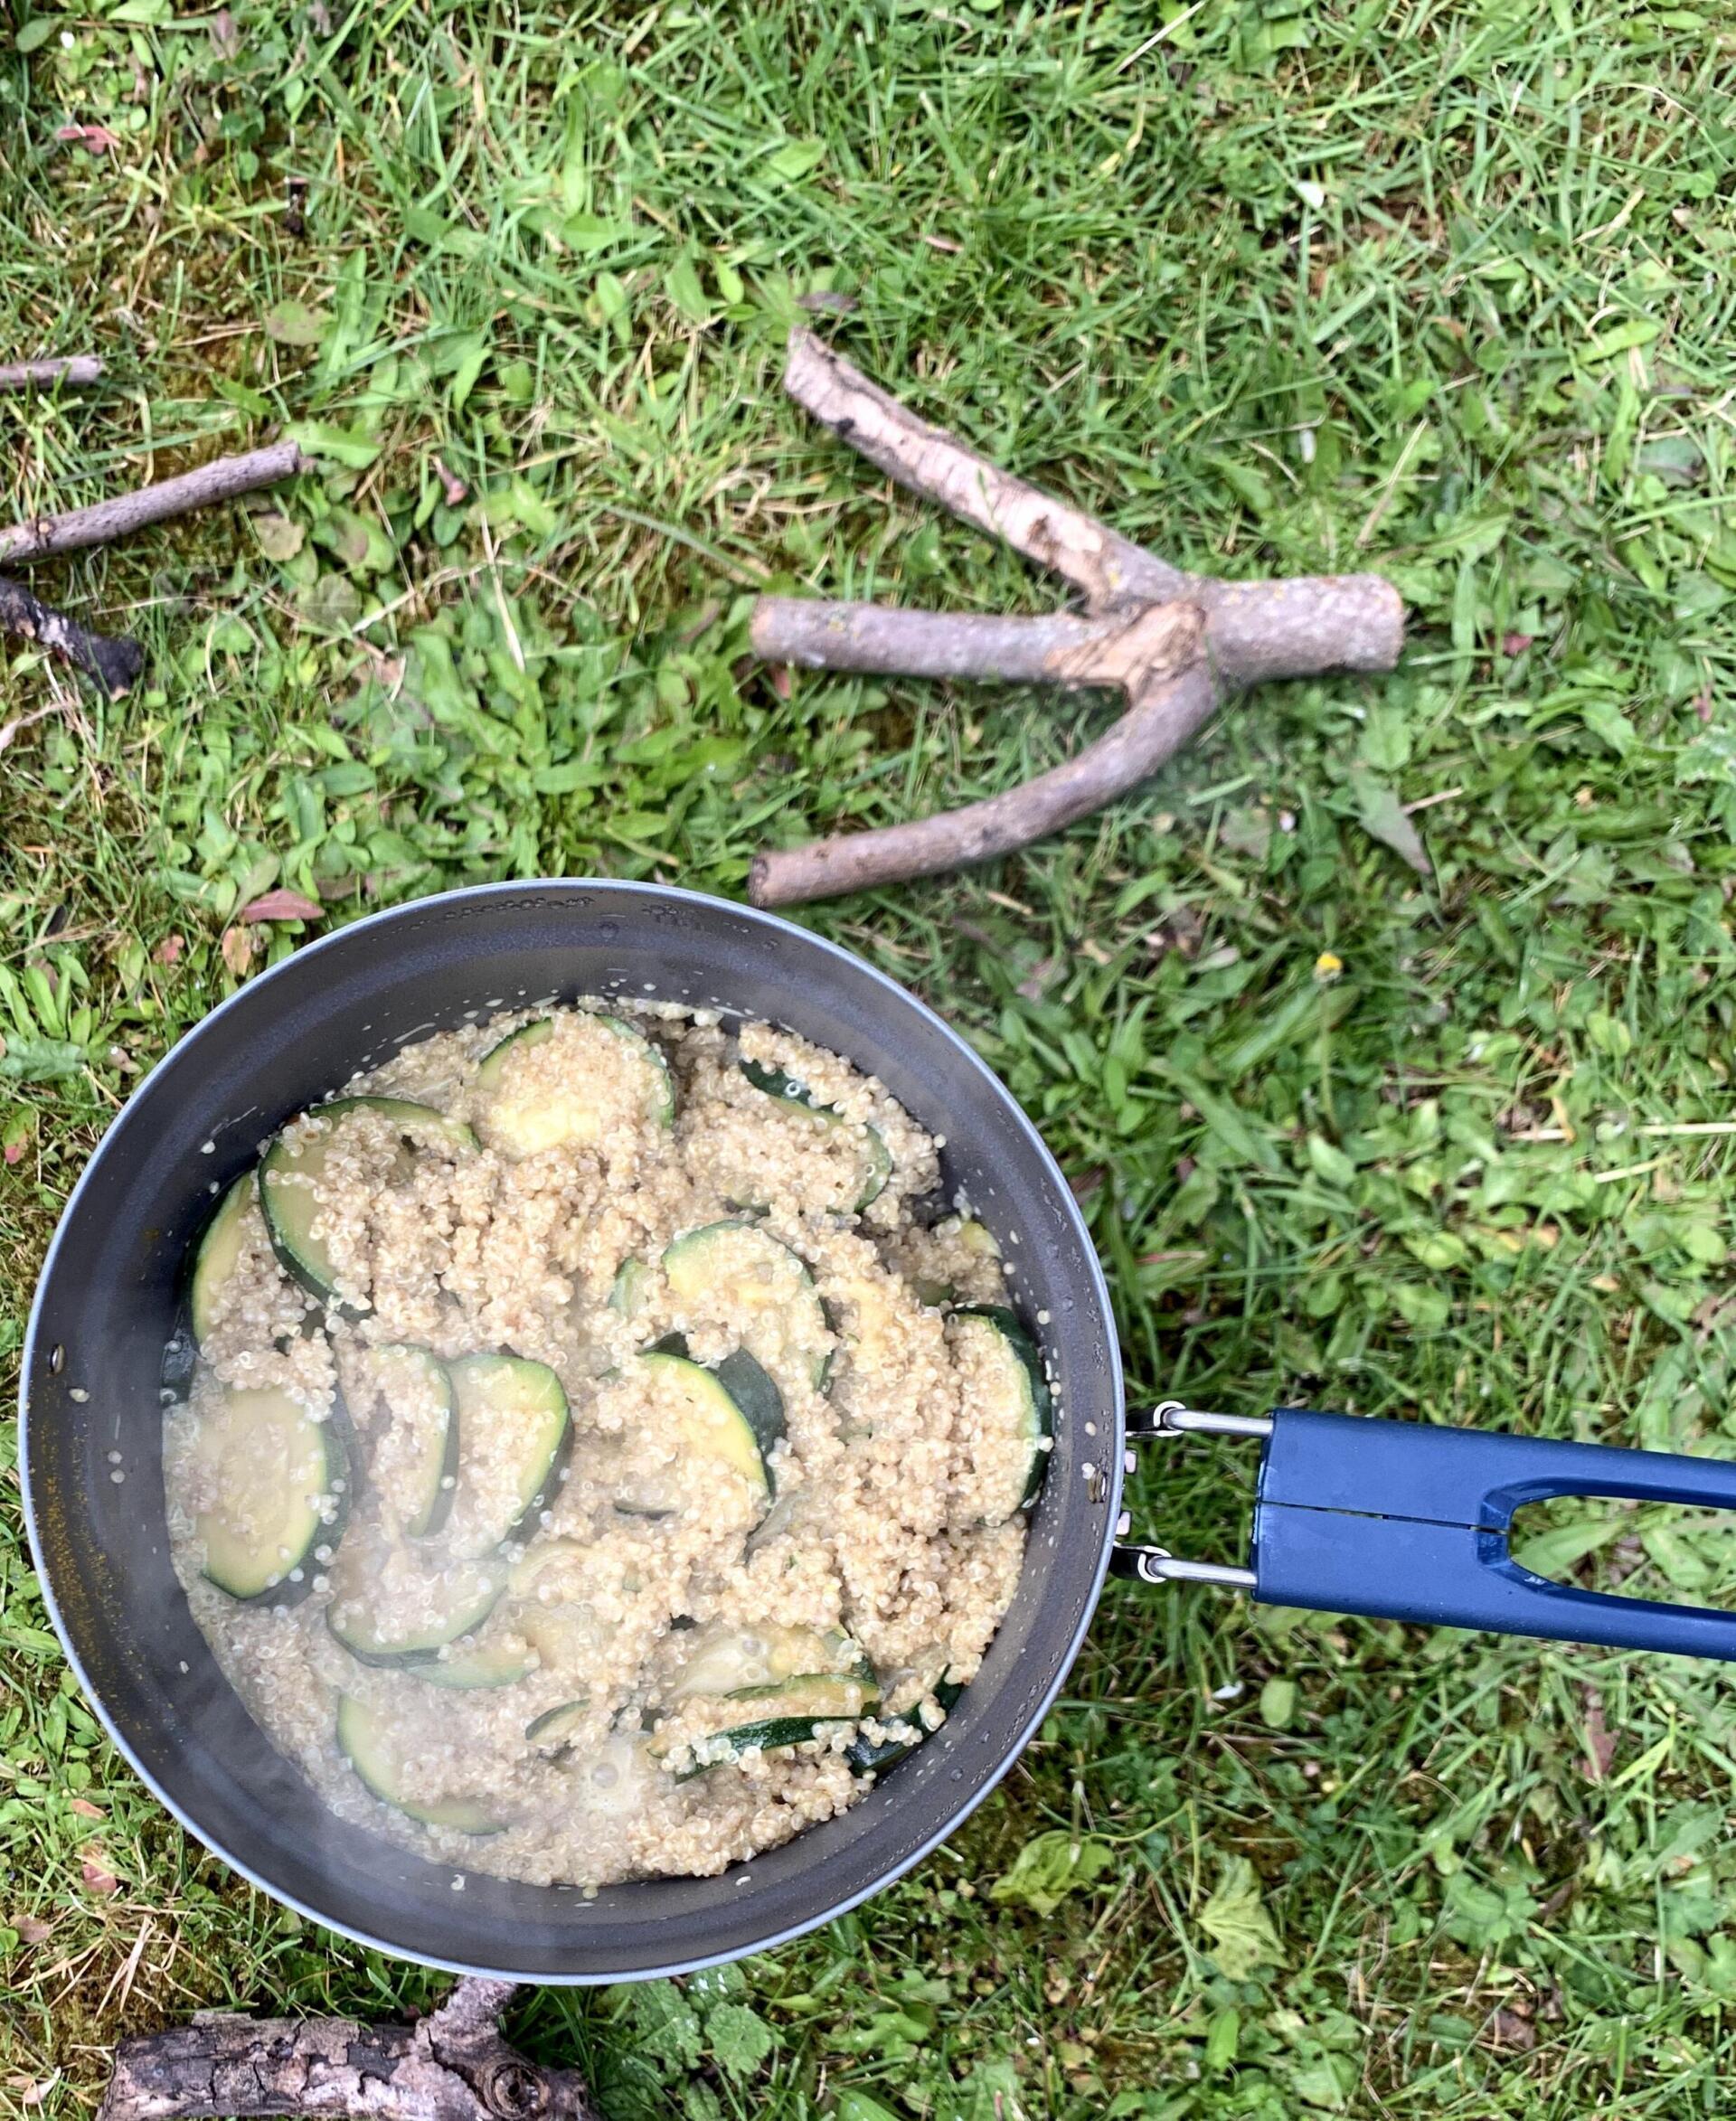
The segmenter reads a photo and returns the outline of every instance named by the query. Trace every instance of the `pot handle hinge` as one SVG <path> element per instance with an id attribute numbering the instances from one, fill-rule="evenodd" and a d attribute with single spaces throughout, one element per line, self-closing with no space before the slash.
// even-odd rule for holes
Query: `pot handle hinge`
<path id="1" fill-rule="evenodd" d="M 1109 1574 L 1150 1584 L 1181 1581 L 1202 1582 L 1250 1591 L 1257 1584 L 1252 1569 L 1177 1558 L 1159 1546 L 1124 1542 L 1131 1520 L 1124 1511 L 1117 1527 L 1117 1543 L 1110 1551 Z M 1270 1416 L 1247 1416 L 1193 1409 L 1174 1400 L 1161 1402 L 1147 1417 L 1129 1419 L 1127 1434 L 1129 1445 L 1190 1433 L 1245 1437 L 1265 1440 L 1272 1434 L 1273 1421 Z M 1125 1469 L 1131 1474 L 1137 1464 L 1136 1451 L 1127 1450 Z"/>

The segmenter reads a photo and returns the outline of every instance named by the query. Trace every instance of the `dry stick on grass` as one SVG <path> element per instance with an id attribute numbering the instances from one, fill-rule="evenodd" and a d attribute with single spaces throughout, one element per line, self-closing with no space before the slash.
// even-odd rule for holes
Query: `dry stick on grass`
<path id="1" fill-rule="evenodd" d="M 516 1984 L 467 1976 L 437 2011 L 414 2025 L 365 2025 L 348 2020 L 260 2021 L 226 2013 L 205 2015 L 193 2025 L 122 2041 L 97 2121 L 194 2121 L 194 2117 L 288 2116 L 353 2117 L 353 2121 L 598 2121 L 577 2074 L 536 2065 L 501 2038 L 496 2022 Z"/>
<path id="2" fill-rule="evenodd" d="M 61 382 L 71 386 L 85 386 L 96 382 L 104 373 L 104 363 L 99 356 L 80 356 L 49 358 L 10 363 L 0 363 L 0 391 L 14 391 L 47 388 Z"/>
<path id="3" fill-rule="evenodd" d="M 307 463 L 296 443 L 286 440 L 244 454 L 215 459 L 182 475 L 80 509 L 0 530 L 0 562 L 33 560 L 107 542 L 145 526 L 228 500 L 297 475 Z"/>
<path id="4" fill-rule="evenodd" d="M 791 333 L 784 385 L 802 407 L 889 475 L 1063 578 L 1083 595 L 1088 617 L 994 618 L 763 597 L 754 608 L 751 641 L 763 660 L 863 672 L 1120 687 L 1131 702 L 1124 719 L 1065 765 L 988 801 L 915 823 L 758 854 L 750 872 L 749 896 L 759 906 L 788 904 L 926 874 L 1008 853 L 1099 807 L 1146 778 L 1191 739 L 1230 690 L 1266 679 L 1393 667 L 1402 639 L 1402 605 L 1389 583 L 1370 574 L 1234 584 L 1184 572 L 1090 516 L 1008 474 L 914 415 L 805 329 Z M 1155 660 L 1141 662 L 1138 645 L 1143 627 L 1175 628 Z M 1188 659 L 1175 660 L 1184 637 L 1193 642 Z"/>
<path id="5" fill-rule="evenodd" d="M 995 797 L 899 825 L 829 839 L 756 856 L 750 874 L 750 899 L 757 905 L 791 904 L 932 874 L 1005 855 L 1090 815 L 1150 776 L 1186 744 L 1214 711 L 1218 695 L 1207 667 L 1196 660 L 1187 669 L 1150 684 L 1106 733 L 1061 766 Z"/>
<path id="6" fill-rule="evenodd" d="M 811 334 L 799 328 L 791 333 L 784 382 L 788 393 L 819 422 L 895 479 L 1067 580 L 1081 593 L 1089 612 L 1180 599 L 1198 603 L 1205 612 L 1211 656 L 1226 684 L 1243 684 L 1339 668 L 1379 672 L 1393 667 L 1402 638 L 1402 604 L 1389 582 L 1370 574 L 1243 583 L 1187 574 L 1089 515 L 1014 476 L 913 414 Z"/>
<path id="7" fill-rule="evenodd" d="M 0 632 L 33 639 L 101 684 L 111 697 L 127 692 L 137 679 L 143 665 L 143 649 L 130 637 L 111 637 L 90 632 L 62 613 L 41 602 L 23 583 L 0 576 Z"/>

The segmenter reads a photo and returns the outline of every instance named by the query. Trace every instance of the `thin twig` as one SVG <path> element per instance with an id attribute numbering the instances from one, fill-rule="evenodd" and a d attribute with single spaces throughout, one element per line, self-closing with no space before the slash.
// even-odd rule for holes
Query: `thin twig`
<path id="1" fill-rule="evenodd" d="M 248 453 L 215 459 L 186 473 L 84 508 L 0 530 L 0 561 L 31 560 L 104 543 L 149 524 L 215 504 L 297 475 L 307 462 L 294 441 L 285 440 Z"/>
<path id="2" fill-rule="evenodd" d="M 1179 674 L 1152 685 L 1108 732 L 1061 766 L 1004 793 L 964 808 L 887 828 L 825 840 L 791 849 L 762 852 L 752 862 L 749 897 L 759 907 L 788 905 L 950 870 L 1005 855 L 1088 815 L 1149 777 L 1187 742 L 1215 710 L 1219 693 L 1204 664 L 1195 661 Z"/>
<path id="3" fill-rule="evenodd" d="M 111 697 L 127 692 L 138 678 L 145 658 L 139 644 L 129 637 L 111 637 L 90 632 L 62 613 L 40 601 L 23 583 L 0 576 L 0 632 L 33 640 L 100 683 Z"/>
<path id="4" fill-rule="evenodd" d="M 0 364 L 0 391 L 14 391 L 52 387 L 57 383 L 83 387 L 96 382 L 104 373 L 104 363 L 99 356 L 79 355 Z"/>

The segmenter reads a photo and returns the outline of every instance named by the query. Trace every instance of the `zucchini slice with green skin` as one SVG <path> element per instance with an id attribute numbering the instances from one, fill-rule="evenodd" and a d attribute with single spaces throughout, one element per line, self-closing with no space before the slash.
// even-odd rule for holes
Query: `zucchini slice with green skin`
<path id="1" fill-rule="evenodd" d="M 341 1428 L 335 1415 L 320 1420 L 285 1391 L 275 1388 L 226 1389 L 200 1419 L 191 1454 L 216 1500 L 194 1519 L 195 1534 L 204 1546 L 203 1577 L 235 1599 L 291 1605 L 311 1588 L 313 1550 L 340 1538 L 347 1486 L 348 1459 Z"/>
<path id="2" fill-rule="evenodd" d="M 529 1647 L 512 1648 L 504 1643 L 458 1649 L 449 1656 L 439 1655 L 410 1667 L 415 1677 L 430 1684 L 452 1690 L 479 1691 L 515 1684 L 530 1675 L 537 1662 Z"/>
<path id="3" fill-rule="evenodd" d="M 575 1802 L 586 1812 L 606 1816 L 626 1816 L 641 1807 L 650 1780 L 657 1773 L 643 1739 L 629 1732 L 618 1731 L 609 1738 L 596 1755 L 572 1765 L 571 1774 Z"/>
<path id="4" fill-rule="evenodd" d="M 646 1261 L 634 1256 L 629 1256 L 621 1261 L 614 1277 L 608 1300 L 608 1307 L 620 1315 L 630 1318 L 637 1313 L 645 1299 L 652 1270 Z"/>
<path id="5" fill-rule="evenodd" d="M 251 1169 L 232 1183 L 223 1195 L 197 1245 L 191 1281 L 189 1303 L 193 1338 L 202 1348 L 210 1337 L 221 1293 L 239 1265 L 245 1240 L 244 1222 L 248 1209 L 257 1197 L 258 1178 Z"/>
<path id="6" fill-rule="evenodd" d="M 623 1518 L 654 1523 L 666 1521 L 677 1513 L 678 1504 L 674 1499 L 658 1499 L 651 1493 L 641 1492 L 635 1494 L 623 1493 L 616 1497 L 611 1505 L 615 1513 Z"/>
<path id="7" fill-rule="evenodd" d="M 985 1522 L 1001 1523 L 1034 1501 L 1046 1471 L 1052 1430 L 1052 1401 L 1038 1347 L 1015 1314 L 1005 1306 L 964 1306 L 952 1314 L 957 1329 L 992 1336 L 992 1355 L 1008 1399 L 1016 1430 L 1025 1448 L 1005 1498 L 993 1508 Z"/>
<path id="8" fill-rule="evenodd" d="M 527 1739 L 541 1746 L 556 1747 L 569 1742 L 590 1712 L 590 1701 L 586 1698 L 580 1698 L 556 1706 L 535 1718 L 526 1725 L 524 1734 Z"/>
<path id="9" fill-rule="evenodd" d="M 854 1680 L 873 1690 L 876 1683 L 873 1668 L 858 1645 L 846 1636 L 792 1626 L 745 1628 L 716 1624 L 693 1632 L 687 1645 L 688 1653 L 665 1698 L 671 1702 L 696 1696 L 732 1696 L 815 1676 Z"/>
<path id="10" fill-rule="evenodd" d="M 385 1408 L 389 1430 L 376 1441 L 369 1468 L 369 1479 L 394 1513 L 405 1536 L 417 1539 L 429 1537 L 442 1530 L 451 1512 L 460 1458 L 460 1428 L 457 1394 L 447 1367 L 427 1349 L 393 1343 L 373 1351 L 378 1368 L 377 1400 Z"/>
<path id="11" fill-rule="evenodd" d="M 359 1662 L 376 1666 L 426 1665 L 437 1659 L 441 1649 L 480 1629 L 505 1592 L 507 1571 L 503 1564 L 467 1564 L 428 1575 L 413 1615 L 401 1621 L 389 1620 L 382 1613 L 383 1596 L 375 1592 L 375 1573 L 367 1561 L 355 1561 L 346 1550 L 344 1559 L 352 1565 L 340 1570 L 326 1618 L 331 1633 Z"/>
<path id="12" fill-rule="evenodd" d="M 743 1720 L 720 1731 L 684 1741 L 693 1755 L 693 1766 L 678 1771 L 678 1780 L 738 1759 L 750 1750 L 776 1751 L 808 1742 L 825 1725 L 856 1721 L 876 1709 L 878 1697 L 873 1685 L 844 1675 L 804 1674 L 770 1688 L 750 1689 L 728 1698 L 741 1711 Z M 660 1750 L 656 1736 L 651 1741 L 654 1754 Z"/>
<path id="13" fill-rule="evenodd" d="M 596 1141 L 605 1130 L 606 1114 L 578 1091 L 533 1092 L 515 1088 L 511 1062 L 524 1051 L 544 1043 L 555 1034 L 555 1020 L 544 1017 L 521 1027 L 494 1046 L 479 1063 L 475 1086 L 486 1100 L 485 1121 L 492 1136 L 513 1156 L 521 1158 L 556 1147 Z M 583 1010 L 575 1013 L 627 1042 L 646 1066 L 645 1109 L 659 1127 L 672 1126 L 675 1107 L 673 1079 L 665 1057 L 644 1034 L 618 1016 Z"/>
<path id="14" fill-rule="evenodd" d="M 832 1361 L 831 1334 L 826 1312 L 807 1265 L 795 1251 L 752 1223 L 731 1220 L 703 1226 L 675 1240 L 663 1253 L 662 1267 L 671 1292 L 679 1303 L 739 1333 L 744 1346 L 770 1371 L 787 1350 L 794 1349 L 816 1390 L 823 1389 Z"/>
<path id="15" fill-rule="evenodd" d="M 827 1126 L 846 1126 L 853 1125 L 835 1108 L 816 1104 L 812 1094 L 798 1079 L 745 1058 L 738 1064 L 748 1081 L 777 1104 Z M 873 1124 L 863 1124 L 863 1188 L 853 1204 L 853 1212 L 864 1211 L 883 1192 L 893 1172 L 893 1160 L 882 1135 Z"/>
<path id="16" fill-rule="evenodd" d="M 459 1445 L 457 1493 L 450 1529 L 453 1552 L 460 1559 L 476 1560 L 492 1551 L 542 1507 L 553 1485 L 571 1438 L 568 1398 L 555 1372 L 544 1364 L 515 1356 L 470 1354 L 448 1364 L 456 1399 Z"/>
<path id="17" fill-rule="evenodd" d="M 712 1371 L 689 1359 L 679 1335 L 673 1335 L 637 1359 L 653 1369 L 660 1400 L 684 1451 L 707 1456 L 742 1475 L 763 1507 L 776 1494 L 776 1478 L 770 1457 L 773 1446 L 787 1435 L 783 1400 L 774 1381 L 746 1350 L 736 1350 Z"/>
<path id="18" fill-rule="evenodd" d="M 508 1823 L 476 1800 L 457 1796 L 428 1802 L 410 1800 L 401 1793 L 404 1768 L 402 1738 L 389 1717 L 350 1695 L 340 1695 L 336 1716 L 336 1739 L 340 1749 L 365 1787 L 376 1798 L 420 1824 L 483 1837 L 503 1832 Z"/>
<path id="19" fill-rule="evenodd" d="M 882 1774 L 916 1750 L 929 1733 L 915 1707 L 897 1719 L 923 1732 L 923 1739 L 872 1740 L 860 1733 L 845 1749 L 844 1758 L 854 1773 Z M 929 1690 L 938 1705 L 948 1716 L 966 1690 L 963 1684 L 944 1676 Z"/>
<path id="20" fill-rule="evenodd" d="M 399 1122 L 401 1139 L 393 1176 L 408 1175 L 411 1155 L 404 1142 L 432 1135 L 458 1152 L 476 1149 L 475 1132 L 429 1106 L 392 1098 L 359 1097 L 335 1099 L 301 1116 L 330 1123 L 318 1133 L 301 1136 L 292 1145 L 288 1133 L 280 1133 L 266 1150 L 259 1168 L 259 1202 L 274 1252 L 292 1278 L 323 1303 L 338 1306 L 354 1317 L 373 1308 L 365 1300 L 340 1300 L 335 1272 L 326 1243 L 312 1232 L 319 1212 L 317 1185 L 345 1117 L 365 1110 Z"/>

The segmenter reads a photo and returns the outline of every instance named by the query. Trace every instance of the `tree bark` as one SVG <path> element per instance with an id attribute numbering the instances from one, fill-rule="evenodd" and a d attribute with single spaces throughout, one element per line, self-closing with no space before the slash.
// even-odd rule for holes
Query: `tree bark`
<path id="1" fill-rule="evenodd" d="M 79 355 L 0 364 L 0 391 L 14 391 L 52 387 L 59 382 L 73 387 L 95 383 L 104 372 L 104 363 L 99 356 Z"/>
<path id="2" fill-rule="evenodd" d="M 34 640 L 101 684 L 111 697 L 128 691 L 142 671 L 144 655 L 138 643 L 128 637 L 111 637 L 90 632 L 62 613 L 40 601 L 24 584 L 0 576 L 0 631 Z"/>
<path id="3" fill-rule="evenodd" d="M 80 509 L 0 530 L 0 561 L 32 560 L 107 542 L 146 525 L 220 503 L 297 475 L 307 463 L 296 443 L 286 440 L 244 454 L 215 459 L 184 474 Z"/>
<path id="4" fill-rule="evenodd" d="M 1108 732 L 1059 768 L 985 801 L 913 822 L 757 854 L 749 874 L 750 902 L 767 908 L 797 903 L 958 868 L 1008 854 L 1084 816 L 1144 780 L 1187 743 L 1218 705 L 1219 692 L 1205 664 L 1196 659 L 1178 674 L 1152 683 Z"/>
<path id="5" fill-rule="evenodd" d="M 232 2013 L 210 2013 L 189 2026 L 122 2041 L 97 2121 L 195 2121 L 195 2117 L 319 2116 L 333 2121 L 598 2121 L 578 2074 L 535 2065 L 501 2038 L 496 2021 L 515 1984 L 466 1977 L 435 2013 L 413 2025 L 365 2025 L 349 2020 L 260 2021 Z"/>

